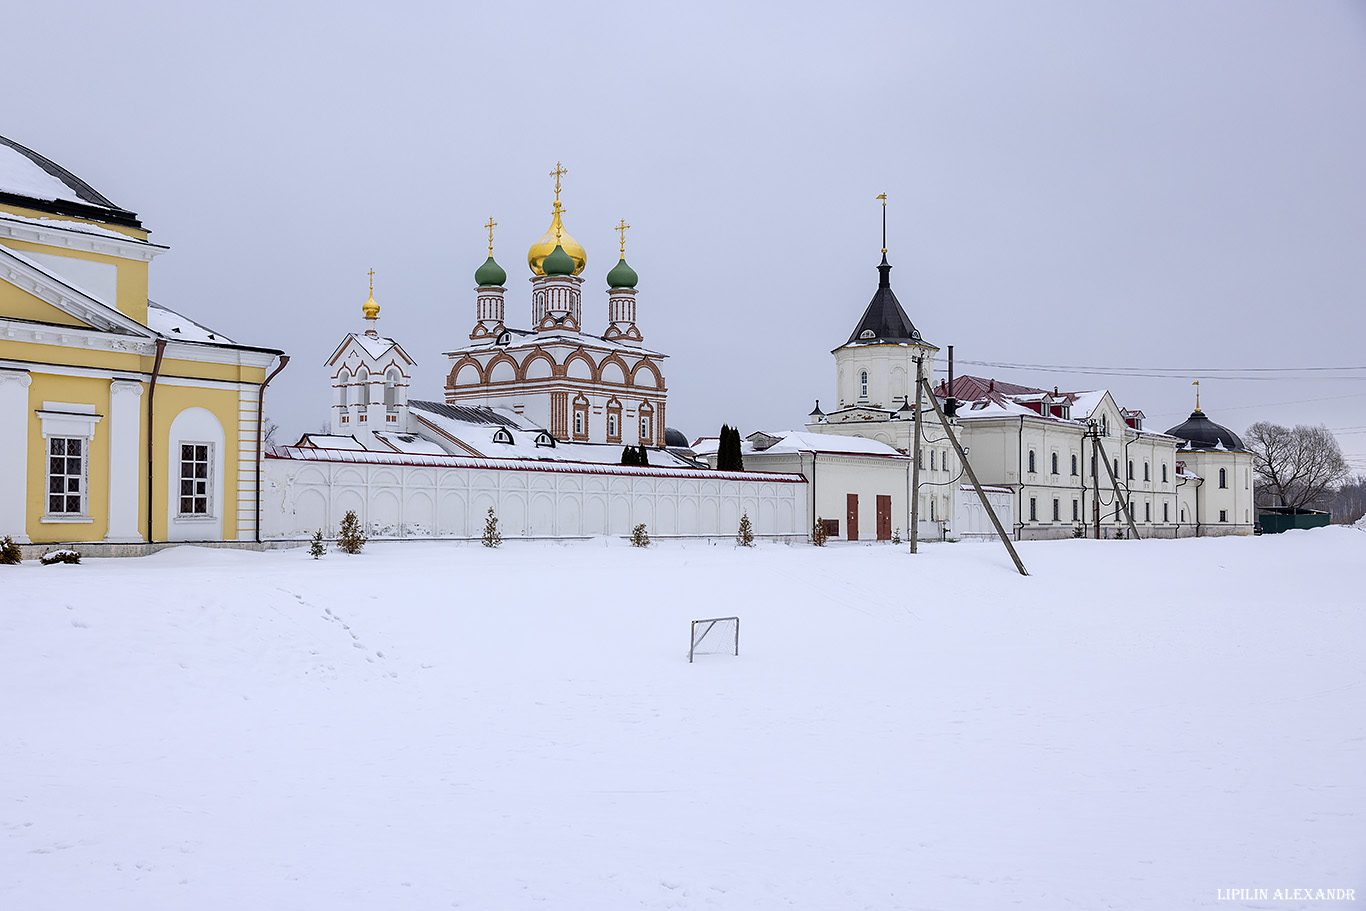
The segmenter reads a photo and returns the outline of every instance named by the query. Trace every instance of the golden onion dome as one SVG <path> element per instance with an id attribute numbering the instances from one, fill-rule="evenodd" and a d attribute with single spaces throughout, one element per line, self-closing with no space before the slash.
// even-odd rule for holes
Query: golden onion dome
<path id="1" fill-rule="evenodd" d="M 373 299 L 373 293 L 372 291 L 369 298 L 366 303 L 362 305 L 363 314 L 364 318 L 372 320 L 378 318 L 380 310 L 380 305 Z"/>
<path id="2" fill-rule="evenodd" d="M 565 252 L 575 263 L 573 274 L 577 275 L 582 273 L 586 265 L 587 258 L 585 248 L 569 235 L 563 228 L 560 212 L 558 208 L 554 213 L 550 228 L 528 251 L 527 261 L 532 272 L 537 275 L 545 275 L 542 265 L 544 259 L 554 251 L 557 245 L 562 246 Z"/>

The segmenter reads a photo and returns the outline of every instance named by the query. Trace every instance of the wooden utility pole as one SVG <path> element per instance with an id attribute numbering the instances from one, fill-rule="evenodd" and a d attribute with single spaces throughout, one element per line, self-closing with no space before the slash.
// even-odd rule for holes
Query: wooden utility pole
<path id="1" fill-rule="evenodd" d="M 1117 498 L 1117 502 L 1122 510 L 1134 540 L 1139 538 L 1127 497 L 1123 493 L 1103 447 L 1099 440 L 1099 434 L 1097 434 L 1096 443 L 1110 479 Z"/>
<path id="2" fill-rule="evenodd" d="M 948 420 L 935 397 L 926 380 L 918 376 L 917 399 L 921 393 L 920 383 L 928 394 L 928 398 L 969 478 L 985 511 L 990 518 L 999 538 L 1009 553 L 1016 567 L 1021 575 L 1029 575 L 989 502 Z"/>
<path id="3" fill-rule="evenodd" d="M 916 376 L 915 407 L 912 419 L 914 424 L 911 450 L 912 460 L 912 475 L 910 535 L 910 554 L 918 553 L 919 492 L 922 393 L 921 378 L 922 357 L 916 356 L 915 361 Z"/>
<path id="4" fill-rule="evenodd" d="M 1099 457 L 1099 428 L 1093 422 L 1090 429 L 1093 446 L 1092 474 L 1094 491 L 1093 509 L 1094 525 L 1096 540 L 1101 540 L 1101 520 L 1097 461 Z"/>

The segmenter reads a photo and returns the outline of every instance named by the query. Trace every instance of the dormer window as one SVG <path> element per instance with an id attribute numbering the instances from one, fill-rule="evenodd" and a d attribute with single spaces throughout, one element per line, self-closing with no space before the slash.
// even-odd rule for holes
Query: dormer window
<path id="1" fill-rule="evenodd" d="M 508 346 L 511 342 L 511 336 L 510 332 L 504 331 L 498 335 L 494 343 L 499 346 Z"/>
<path id="2" fill-rule="evenodd" d="M 870 329 L 865 329 L 860 333 L 859 338 L 862 339 L 871 339 L 875 338 L 875 333 Z"/>
<path id="3" fill-rule="evenodd" d="M 512 434 L 505 428 L 500 428 L 495 431 L 492 439 L 494 443 L 507 444 L 513 444 L 514 440 Z"/>
<path id="4" fill-rule="evenodd" d="M 541 431 L 535 438 L 535 445 L 538 447 L 548 447 L 553 448 L 556 444 L 555 438 L 547 432 Z"/>

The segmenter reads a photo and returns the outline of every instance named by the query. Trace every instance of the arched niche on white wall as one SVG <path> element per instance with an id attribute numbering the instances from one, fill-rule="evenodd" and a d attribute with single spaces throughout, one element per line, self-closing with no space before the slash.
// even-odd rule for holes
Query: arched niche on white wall
<path id="1" fill-rule="evenodd" d="M 166 455 L 167 475 L 167 539 L 173 541 L 193 541 L 222 540 L 224 524 L 224 464 L 229 455 L 226 450 L 224 430 L 217 417 L 209 410 L 199 407 L 191 407 L 183 410 L 174 418 L 170 426 L 168 450 Z M 201 494 L 193 482 L 199 479 L 182 477 L 183 469 L 189 469 L 191 476 L 199 462 L 197 458 L 183 459 L 186 447 L 207 447 L 207 490 L 202 493 L 207 499 L 206 514 L 193 511 L 182 511 L 182 481 L 192 481 L 190 496 L 196 497 Z"/>

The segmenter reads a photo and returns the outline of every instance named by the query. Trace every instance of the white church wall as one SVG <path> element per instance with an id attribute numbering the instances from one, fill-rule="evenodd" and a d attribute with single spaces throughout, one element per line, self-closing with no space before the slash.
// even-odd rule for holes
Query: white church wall
<path id="1" fill-rule="evenodd" d="M 355 510 L 372 537 L 403 538 L 478 537 L 482 532 L 488 508 L 494 508 L 504 537 L 572 537 L 603 534 L 626 535 L 642 521 L 651 535 L 734 535 L 741 514 L 748 513 L 756 535 L 805 535 L 807 531 L 806 484 L 800 476 L 768 476 L 754 472 L 706 474 L 630 468 L 520 466 L 469 459 L 429 459 L 430 464 L 394 464 L 366 461 L 333 461 L 270 456 L 263 465 L 262 519 L 263 537 L 275 539 L 305 539 L 319 529 L 333 536 L 346 510 Z M 352 458 L 367 459 L 371 454 L 354 453 Z"/>

